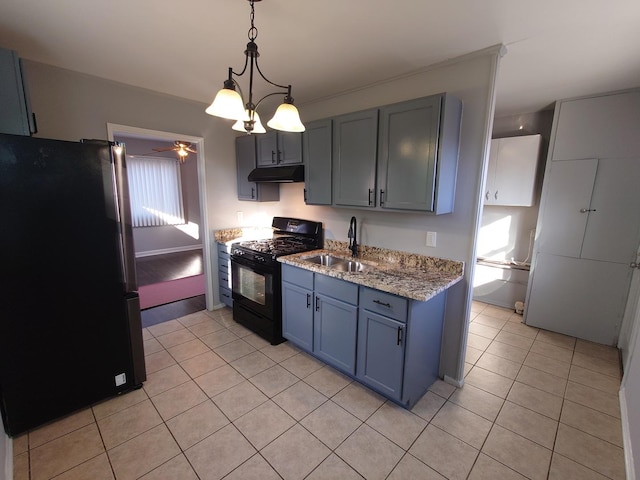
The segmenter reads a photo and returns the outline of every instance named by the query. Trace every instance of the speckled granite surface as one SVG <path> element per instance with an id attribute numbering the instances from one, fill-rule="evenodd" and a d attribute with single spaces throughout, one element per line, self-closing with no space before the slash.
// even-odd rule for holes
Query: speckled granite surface
<path id="1" fill-rule="evenodd" d="M 231 228 L 218 230 L 214 231 L 214 238 L 217 243 L 230 243 L 248 240 L 254 240 L 271 237 L 273 233 L 273 229 L 270 227 L 239 227 L 235 228 Z"/>
<path id="2" fill-rule="evenodd" d="M 329 254 L 347 259 L 352 259 L 347 242 L 325 240 L 325 249 L 285 256 L 277 258 L 280 262 L 341 279 L 358 284 L 419 301 L 426 301 L 460 281 L 464 272 L 464 263 L 450 260 L 374 247 L 360 246 L 357 260 L 371 267 L 361 272 L 344 272 L 304 260 L 320 254 Z"/>

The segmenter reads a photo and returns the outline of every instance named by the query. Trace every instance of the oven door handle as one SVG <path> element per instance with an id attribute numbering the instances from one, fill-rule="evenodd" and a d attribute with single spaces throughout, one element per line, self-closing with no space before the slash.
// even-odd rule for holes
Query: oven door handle
<path id="1" fill-rule="evenodd" d="M 237 256 L 231 255 L 231 262 L 248 268 L 258 273 L 274 273 L 275 269 L 275 266 L 264 263 L 259 263 L 245 258 L 241 256 Z"/>

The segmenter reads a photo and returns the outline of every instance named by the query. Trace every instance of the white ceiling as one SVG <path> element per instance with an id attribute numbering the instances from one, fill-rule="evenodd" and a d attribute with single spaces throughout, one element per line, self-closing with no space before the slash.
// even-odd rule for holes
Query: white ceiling
<path id="1" fill-rule="evenodd" d="M 394 0 L 390 1 L 340 0 L 264 0 L 255 4 L 261 70 L 274 82 L 292 85 L 297 105 L 414 71 L 438 62 L 501 43 L 509 50 L 501 64 L 496 105 L 498 115 L 533 112 L 547 107 L 557 99 L 640 86 L 640 0 Z M 247 0 L 2 0 L 0 7 L 0 46 L 17 50 L 21 57 L 209 104 L 227 74 L 228 66 L 239 72 L 243 65 L 250 10 Z M 269 91 L 259 80 L 253 90 L 260 95 Z"/>

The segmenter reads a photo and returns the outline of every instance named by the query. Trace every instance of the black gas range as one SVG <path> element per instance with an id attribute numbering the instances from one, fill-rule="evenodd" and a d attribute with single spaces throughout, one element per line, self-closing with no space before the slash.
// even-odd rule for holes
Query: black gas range
<path id="1" fill-rule="evenodd" d="M 231 244 L 233 315 L 234 320 L 248 328 L 275 345 L 283 342 L 282 330 L 281 283 L 281 264 L 277 261 L 277 257 L 323 248 L 323 232 L 321 223 L 307 220 L 274 216 L 272 223 L 273 237 Z"/>

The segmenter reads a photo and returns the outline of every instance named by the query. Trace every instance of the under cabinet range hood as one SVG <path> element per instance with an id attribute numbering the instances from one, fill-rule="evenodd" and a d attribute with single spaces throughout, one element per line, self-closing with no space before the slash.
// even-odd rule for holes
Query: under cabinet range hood
<path id="1" fill-rule="evenodd" d="M 248 180 L 251 182 L 288 183 L 304 181 L 304 165 L 294 165 L 292 166 L 282 166 L 259 168 L 252 170 L 248 176 Z"/>

